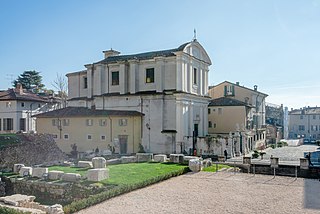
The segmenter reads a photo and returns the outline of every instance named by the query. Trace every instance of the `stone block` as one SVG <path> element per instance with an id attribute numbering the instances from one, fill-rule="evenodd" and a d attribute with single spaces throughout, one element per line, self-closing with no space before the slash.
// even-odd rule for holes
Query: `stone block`
<path id="1" fill-rule="evenodd" d="M 212 160 L 209 158 L 205 159 L 203 161 L 203 166 L 204 168 L 212 166 Z"/>
<path id="2" fill-rule="evenodd" d="M 270 164 L 272 168 L 278 168 L 279 164 L 279 158 L 275 157 L 271 157 L 270 160 Z"/>
<path id="3" fill-rule="evenodd" d="M 19 206 L 24 203 L 31 202 L 33 202 L 35 198 L 35 196 L 30 196 L 19 194 L 15 194 L 13 195 L 2 197 L 0 198 L 0 202 L 2 202 L 9 205 L 15 206 Z"/>
<path id="4" fill-rule="evenodd" d="M 157 162 L 166 162 L 167 160 L 167 156 L 162 154 L 158 154 L 160 155 L 154 155 L 154 161 Z"/>
<path id="5" fill-rule="evenodd" d="M 151 162 L 153 159 L 153 153 L 136 153 L 136 158 L 137 162 Z"/>
<path id="6" fill-rule="evenodd" d="M 190 160 L 197 159 L 199 159 L 199 157 L 195 156 L 183 156 L 183 164 L 187 164 L 188 165 Z"/>
<path id="7" fill-rule="evenodd" d="M 64 173 L 65 172 L 61 171 L 53 170 L 54 171 L 50 171 L 49 170 L 48 175 L 49 180 L 56 180 L 61 179 L 61 178 Z"/>
<path id="8" fill-rule="evenodd" d="M 26 176 L 32 176 L 32 167 L 21 167 L 20 171 L 19 172 L 20 176 L 23 176 L 21 177 Z"/>
<path id="9" fill-rule="evenodd" d="M 251 164 L 251 157 L 245 157 L 244 155 L 243 160 L 243 164 Z"/>
<path id="10" fill-rule="evenodd" d="M 122 164 L 129 163 L 135 163 L 136 161 L 136 157 L 134 156 L 122 156 L 120 159 Z"/>
<path id="11" fill-rule="evenodd" d="M 184 155 L 182 154 L 170 154 L 170 162 L 177 163 L 183 163 L 184 157 Z"/>
<path id="12" fill-rule="evenodd" d="M 117 159 L 113 159 L 107 160 L 106 164 L 109 165 L 121 164 L 121 161 L 118 157 Z"/>
<path id="13" fill-rule="evenodd" d="M 300 158 L 300 169 L 309 169 L 309 163 L 307 158 Z"/>
<path id="14" fill-rule="evenodd" d="M 90 161 L 78 161 L 77 167 L 78 166 L 80 168 L 93 168 L 93 163 Z"/>
<path id="15" fill-rule="evenodd" d="M 19 172 L 21 168 L 21 167 L 25 167 L 25 165 L 23 164 L 14 164 L 13 171 L 15 173 L 19 173 Z"/>
<path id="16" fill-rule="evenodd" d="M 108 178 L 109 178 L 109 169 L 107 168 L 100 168 L 96 169 L 92 169 L 88 170 L 87 175 L 87 176 L 88 181 L 97 181 L 95 182 L 99 181 L 104 180 Z"/>
<path id="17" fill-rule="evenodd" d="M 189 169 L 193 172 L 200 172 L 202 170 L 203 166 L 203 164 L 201 160 L 197 159 L 191 159 L 189 162 Z"/>
<path id="18" fill-rule="evenodd" d="M 48 168 L 38 167 L 37 168 L 33 168 L 32 173 L 32 177 L 43 178 L 43 175 L 47 173 L 48 173 Z"/>
<path id="19" fill-rule="evenodd" d="M 56 205 L 48 206 L 47 205 L 46 213 L 51 214 L 64 214 L 63 208 L 62 205 L 58 204 L 54 204 Z"/>
<path id="20" fill-rule="evenodd" d="M 62 181 L 75 182 L 79 181 L 81 179 L 81 175 L 77 173 L 64 173 L 61 178 Z"/>
<path id="21" fill-rule="evenodd" d="M 106 168 L 106 159 L 102 157 L 96 157 L 92 158 L 93 169 L 94 168 Z"/>

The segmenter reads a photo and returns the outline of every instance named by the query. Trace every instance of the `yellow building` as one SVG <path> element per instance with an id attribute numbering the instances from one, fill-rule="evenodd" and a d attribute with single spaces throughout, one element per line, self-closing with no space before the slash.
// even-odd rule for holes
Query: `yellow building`
<path id="1" fill-rule="evenodd" d="M 127 154 L 130 153 L 137 153 L 141 140 L 141 122 L 143 114 L 139 112 L 135 111 L 103 110 L 90 109 L 83 107 L 68 107 L 61 109 L 52 111 L 36 115 L 36 128 L 38 133 L 47 133 L 53 135 L 58 145 L 64 152 L 69 153 L 73 144 L 76 144 L 78 152 L 92 151 L 99 147 L 100 151 L 109 149 L 111 147 L 115 147 L 115 153 Z"/>

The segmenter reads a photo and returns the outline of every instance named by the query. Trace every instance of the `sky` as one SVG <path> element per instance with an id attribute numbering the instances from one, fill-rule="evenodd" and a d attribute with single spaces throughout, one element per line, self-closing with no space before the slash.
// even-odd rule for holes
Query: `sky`
<path id="1" fill-rule="evenodd" d="M 68 73 L 83 70 L 85 64 L 96 62 L 103 59 L 103 50 L 113 49 L 119 51 L 123 54 L 131 54 L 150 51 L 176 48 L 182 44 L 193 39 L 195 28 L 197 39 L 206 50 L 212 61 L 209 74 L 209 85 L 215 85 L 226 80 L 251 88 L 258 84 L 258 90 L 269 95 L 265 101 L 271 103 L 286 106 L 290 108 L 300 108 L 306 106 L 320 106 L 320 86 L 319 82 L 320 64 L 320 0 L 201 0 L 197 1 L 187 0 L 116 0 L 45 0 L 0 0 L 0 72 L 2 77 L 0 81 L 0 89 L 4 90 L 12 86 L 11 82 L 26 70 L 35 70 L 41 72 L 45 86 L 50 89 L 54 89 L 52 84 L 57 75 L 64 75 Z"/>

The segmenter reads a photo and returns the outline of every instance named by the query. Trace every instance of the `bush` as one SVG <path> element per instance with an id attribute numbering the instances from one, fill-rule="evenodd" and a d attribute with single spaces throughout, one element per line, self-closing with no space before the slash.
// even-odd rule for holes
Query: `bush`
<path id="1" fill-rule="evenodd" d="M 255 149 L 253 155 L 252 153 L 252 158 L 258 158 L 259 156 L 259 152 L 256 150 Z"/>
<path id="2" fill-rule="evenodd" d="M 271 144 L 270 147 L 273 149 L 275 149 L 275 144 Z"/>
<path id="3" fill-rule="evenodd" d="M 164 175 L 154 177 L 144 181 L 142 181 L 138 183 L 128 185 L 124 185 L 116 187 L 108 191 L 102 192 L 98 194 L 92 195 L 87 198 L 75 201 L 68 205 L 64 206 L 64 212 L 67 214 L 76 212 L 80 210 L 88 207 L 102 202 L 108 199 L 128 192 L 159 182 L 175 176 L 176 176 L 189 172 L 189 168 L 185 166 L 185 168 L 174 171 Z"/>
<path id="4" fill-rule="evenodd" d="M 25 212 L 19 211 L 15 209 L 5 207 L 1 207 L 0 205 L 0 213 L 3 214 L 31 214 L 31 212 Z"/>

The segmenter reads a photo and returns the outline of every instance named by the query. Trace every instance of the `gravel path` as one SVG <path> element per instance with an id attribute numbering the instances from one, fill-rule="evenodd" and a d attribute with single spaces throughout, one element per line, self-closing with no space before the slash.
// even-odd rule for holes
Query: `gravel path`
<path id="1" fill-rule="evenodd" d="M 296 214 L 320 213 L 320 182 L 316 180 L 286 177 L 276 177 L 265 175 L 256 175 L 240 173 L 235 174 L 231 172 L 225 171 L 217 173 L 202 172 L 198 173 L 190 173 L 138 190 L 113 198 L 107 201 L 78 212 L 78 214 L 129 213 L 198 213 L 281 213 Z"/>

